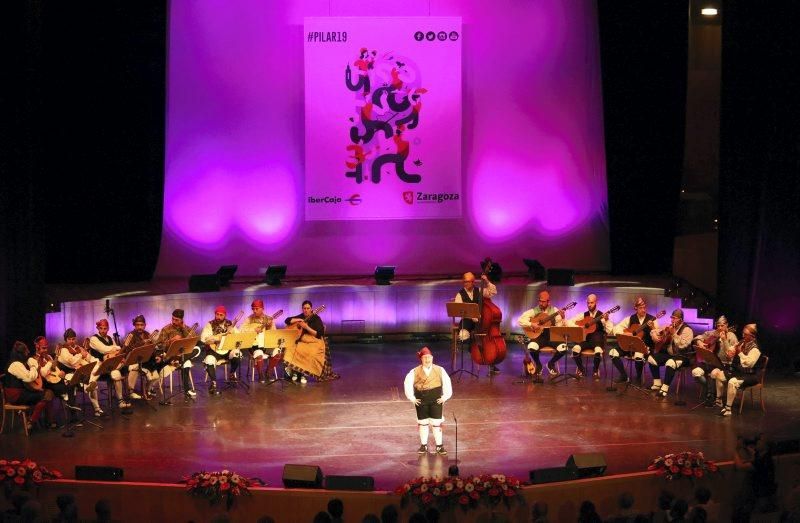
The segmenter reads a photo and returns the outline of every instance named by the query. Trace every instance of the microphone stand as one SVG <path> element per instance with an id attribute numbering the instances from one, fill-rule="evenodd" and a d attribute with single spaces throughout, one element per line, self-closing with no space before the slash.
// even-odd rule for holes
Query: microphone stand
<path id="1" fill-rule="evenodd" d="M 457 456 L 458 450 L 458 436 L 457 432 L 458 430 L 457 419 L 454 411 L 453 413 L 453 417 L 455 425 L 455 464 L 449 466 L 448 471 L 448 476 L 455 477 L 459 476 L 458 460 Z"/>
<path id="2" fill-rule="evenodd" d="M 109 316 L 113 320 L 114 328 L 114 333 L 113 335 L 116 346 L 121 346 L 116 320 L 116 316 L 113 308 L 110 307 L 109 300 L 106 300 L 105 308 L 105 312 L 108 318 Z"/>

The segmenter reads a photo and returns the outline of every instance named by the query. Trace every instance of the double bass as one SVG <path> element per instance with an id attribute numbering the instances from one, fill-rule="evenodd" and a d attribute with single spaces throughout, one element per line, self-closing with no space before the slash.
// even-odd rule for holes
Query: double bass
<path id="1" fill-rule="evenodd" d="M 476 336 L 470 350 L 472 359 L 477 365 L 495 365 L 502 362 L 506 358 L 507 350 L 506 343 L 500 332 L 500 323 L 502 319 L 502 312 L 490 299 L 483 296 L 483 290 L 481 286 L 479 295 L 480 321 L 476 328 Z M 492 271 L 492 261 L 486 257 L 481 278 Z"/>

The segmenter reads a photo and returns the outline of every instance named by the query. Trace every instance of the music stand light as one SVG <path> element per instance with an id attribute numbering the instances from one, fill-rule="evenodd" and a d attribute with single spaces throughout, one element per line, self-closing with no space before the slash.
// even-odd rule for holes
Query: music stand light
<path id="1" fill-rule="evenodd" d="M 229 286 L 231 281 L 235 274 L 238 269 L 238 265 L 223 265 L 218 269 L 217 274 L 218 279 L 220 286 Z"/>
<path id="2" fill-rule="evenodd" d="M 392 279 L 394 279 L 395 273 L 395 266 L 376 266 L 374 273 L 375 280 L 377 285 L 390 285 Z"/>
<path id="3" fill-rule="evenodd" d="M 524 258 L 523 262 L 526 266 L 528 270 L 528 274 L 529 278 L 533 281 L 544 280 L 546 277 L 546 270 L 544 266 L 537 260 Z"/>
<path id="4" fill-rule="evenodd" d="M 281 280 L 286 277 L 287 265 L 269 265 L 265 274 L 265 283 L 271 286 L 276 286 L 281 285 Z"/>

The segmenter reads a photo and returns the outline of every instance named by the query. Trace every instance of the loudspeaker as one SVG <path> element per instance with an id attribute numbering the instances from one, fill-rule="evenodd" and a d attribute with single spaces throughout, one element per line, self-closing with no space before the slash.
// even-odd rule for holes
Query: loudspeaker
<path id="1" fill-rule="evenodd" d="M 123 477 L 123 469 L 118 467 L 100 466 L 81 466 L 79 465 L 75 467 L 75 476 L 76 480 L 87 480 L 110 481 L 122 481 Z"/>
<path id="2" fill-rule="evenodd" d="M 577 478 L 577 470 L 569 467 L 551 467 L 553 468 L 548 468 L 532 470 L 529 473 L 530 483 L 537 484 L 556 482 L 569 481 Z"/>
<path id="3" fill-rule="evenodd" d="M 367 491 L 374 491 L 374 478 L 370 476 L 341 476 L 333 475 L 325 477 L 325 488 L 331 490 L 344 490 Z"/>
<path id="4" fill-rule="evenodd" d="M 601 476 L 606 471 L 606 461 L 603 453 L 587 453 L 585 454 L 576 454 L 570 455 L 566 463 L 566 467 L 574 469 L 577 473 L 577 477 L 582 478 Z"/>
<path id="5" fill-rule="evenodd" d="M 320 466 L 314 466 L 286 464 L 283 470 L 283 474 L 282 478 L 284 486 L 288 488 L 321 488 L 322 484 L 322 472 Z"/>
<path id="6" fill-rule="evenodd" d="M 574 285 L 574 271 L 570 269 L 557 269 L 551 268 L 547 270 L 547 284 L 553 286 L 570 286 Z"/>
<path id="7" fill-rule="evenodd" d="M 217 274 L 203 274 L 199 275 L 191 275 L 189 281 L 189 292 L 215 292 L 220 290 L 219 278 Z"/>

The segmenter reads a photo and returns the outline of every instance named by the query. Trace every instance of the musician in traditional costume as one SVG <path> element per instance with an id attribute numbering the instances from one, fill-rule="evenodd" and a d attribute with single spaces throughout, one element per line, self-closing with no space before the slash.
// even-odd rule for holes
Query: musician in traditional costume
<path id="1" fill-rule="evenodd" d="M 205 356 L 203 361 L 209 378 L 209 394 L 219 394 L 216 382 L 216 366 L 230 361 L 232 378 L 237 378 L 242 355 L 241 351 L 238 347 L 224 353 L 217 352 L 225 334 L 238 332 L 234 322 L 226 318 L 227 311 L 225 307 L 221 305 L 215 308 L 215 317 L 205 325 L 200 335 L 200 341 L 205 345 Z"/>
<path id="2" fill-rule="evenodd" d="M 591 293 L 587 298 L 587 311 L 576 315 L 566 320 L 567 326 L 578 326 L 582 322 L 595 320 L 597 323 L 595 330 L 587 335 L 585 341 L 574 345 L 572 350 L 573 354 L 573 358 L 577 368 L 576 376 L 583 377 L 586 373 L 581 355 L 581 351 L 585 349 L 594 351 L 593 362 L 593 370 L 592 375 L 595 380 L 599 380 L 600 376 L 599 371 L 606 341 L 606 335 L 613 333 L 613 323 L 608 318 L 608 314 L 600 312 L 597 308 L 597 296 Z"/>
<path id="3" fill-rule="evenodd" d="M 29 350 L 26 344 L 20 341 L 15 341 L 9 356 L 9 361 L 4 378 L 4 386 L 5 400 L 8 404 L 17 405 L 26 405 L 34 407 L 32 413 L 27 423 L 27 430 L 30 431 L 38 422 L 48 403 L 44 390 L 34 390 L 32 384 L 41 379 L 38 361 L 29 355 Z M 49 371 L 53 364 L 52 361 L 45 364 Z M 53 393 L 48 391 L 51 399 Z"/>
<path id="4" fill-rule="evenodd" d="M 192 364 L 191 360 L 199 355 L 201 351 L 196 345 L 190 354 L 184 356 L 180 359 L 176 359 L 167 362 L 160 372 L 161 381 L 178 367 L 180 367 L 181 373 L 181 380 L 184 393 L 188 398 L 196 398 L 196 392 L 193 387 L 190 375 Z M 169 344 L 176 340 L 190 337 L 191 331 L 184 323 L 184 317 L 185 313 L 183 309 L 175 309 L 172 313 L 171 322 L 162 328 L 156 341 L 156 345 L 161 346 L 164 350 L 168 350 Z"/>
<path id="5" fill-rule="evenodd" d="M 532 320 L 537 316 L 541 314 L 554 315 L 553 321 L 555 326 L 565 326 L 564 313 L 560 310 L 550 304 L 550 295 L 549 291 L 541 291 L 538 295 L 538 305 L 535 307 L 526 311 L 519 317 L 517 322 L 520 327 L 526 328 L 530 328 L 534 327 Z M 539 352 L 543 347 L 550 346 L 550 336 L 549 329 L 545 328 L 537 338 L 529 341 L 527 348 L 532 357 L 536 367 L 535 372 L 535 377 L 540 377 L 542 368 Z M 563 343 L 556 346 L 556 352 L 547 365 L 548 370 L 551 376 L 557 376 L 559 372 L 556 366 L 557 361 L 563 357 L 567 350 L 567 345 Z"/>
<path id="6" fill-rule="evenodd" d="M 481 294 L 483 298 L 490 299 L 497 295 L 497 288 L 489 279 L 486 274 L 481 275 L 482 286 L 481 293 L 478 292 L 475 285 L 476 279 L 475 275 L 471 272 L 464 273 L 462 280 L 463 288 L 455 295 L 454 302 L 459 303 L 471 303 L 480 304 L 481 300 Z M 458 337 L 458 341 L 463 344 L 469 343 L 472 335 L 479 322 L 479 318 L 462 318 L 459 326 Z M 499 370 L 493 363 L 490 367 L 490 372 L 499 374 Z M 462 346 L 462 350 L 466 348 Z"/>
<path id="7" fill-rule="evenodd" d="M 727 417 L 732 415 L 732 406 L 738 390 L 743 390 L 759 383 L 759 372 L 764 366 L 764 360 L 757 341 L 757 324 L 747 324 L 742 331 L 742 340 L 734 347 L 729 348 L 728 356 L 732 361 L 731 368 L 727 373 L 717 368 L 708 375 L 716 380 L 717 400 L 716 405 L 722 407 L 720 414 Z M 723 406 L 723 402 L 726 380 L 727 382 L 727 397 Z"/>
<path id="8" fill-rule="evenodd" d="M 109 327 L 109 323 L 107 319 L 103 318 L 96 322 L 96 327 L 98 332 L 90 337 L 89 347 L 89 352 L 93 356 L 100 362 L 112 357 L 114 357 L 122 353 L 122 348 L 116 344 L 113 338 L 108 335 Z M 127 370 L 123 369 L 121 365 L 110 371 L 107 379 L 110 379 L 114 390 L 118 399 L 118 404 L 120 408 L 130 408 L 131 404 L 124 398 L 122 382 L 124 371 L 127 375 Z"/>
<path id="9" fill-rule="evenodd" d="M 452 397 L 452 384 L 448 374 L 444 368 L 433 364 L 433 356 L 428 347 L 423 347 L 417 354 L 421 364 L 412 369 L 406 376 L 404 382 L 404 391 L 406 398 L 415 405 L 420 443 L 418 454 L 428 454 L 428 447 L 429 431 L 433 432 L 436 448 L 435 453 L 441 455 L 447 455 L 443 442 L 442 424 L 444 420 L 443 413 L 443 404 Z"/>
<path id="10" fill-rule="evenodd" d="M 665 346 L 660 351 L 651 353 L 648 357 L 648 362 L 653 380 L 651 388 L 659 397 L 666 397 L 670 386 L 677 370 L 683 365 L 689 363 L 689 351 L 694 335 L 691 328 L 684 321 L 684 314 L 682 309 L 677 309 L 672 312 L 670 325 L 662 329 L 651 331 L 651 337 L 657 346 Z M 663 383 L 660 377 L 660 366 L 665 366 Z"/>
<path id="11" fill-rule="evenodd" d="M 330 351 L 324 337 L 325 331 L 325 326 L 318 313 L 320 309 L 314 310 L 310 301 L 306 300 L 302 304 L 302 313 L 285 319 L 286 325 L 298 328 L 298 339 L 294 345 L 289 344 L 284 355 L 284 363 L 287 371 L 294 381 L 298 380 L 305 385 L 308 375 L 320 381 L 338 379 L 339 375 L 333 372 Z"/>
<path id="12" fill-rule="evenodd" d="M 647 312 L 647 304 L 643 297 L 639 296 L 635 299 L 634 306 L 635 311 L 633 315 L 625 318 L 614 327 L 614 334 L 626 334 L 626 331 L 641 326 L 642 340 L 651 352 L 654 344 L 651 334 L 652 330 L 659 330 L 658 319 Z M 614 380 L 619 383 L 627 382 L 629 379 L 621 358 L 625 356 L 633 358 L 636 372 L 636 383 L 641 384 L 645 353 L 625 351 L 619 348 L 613 348 L 609 350 L 609 355 L 614 366 L 620 375 Z"/>
<path id="13" fill-rule="evenodd" d="M 150 388 L 159 378 L 157 364 L 152 354 L 151 357 L 147 362 L 143 362 L 140 370 L 140 365 L 136 363 L 128 365 L 128 379 L 129 397 L 132 399 L 142 399 L 142 396 L 135 392 L 136 383 L 139 378 L 140 372 L 144 372 L 146 377 L 146 383 L 142 392 L 143 395 L 148 395 Z M 128 333 L 124 339 L 122 345 L 123 353 L 127 354 L 135 349 L 155 341 L 146 329 L 146 320 L 144 316 L 140 314 L 135 317 L 132 321 L 134 330 Z"/>
<path id="14" fill-rule="evenodd" d="M 251 304 L 252 314 L 246 317 L 241 326 L 240 332 L 252 332 L 257 334 L 254 344 L 251 349 L 256 376 L 254 377 L 258 382 L 262 383 L 266 381 L 266 374 L 264 371 L 264 361 L 266 348 L 264 330 L 275 330 L 276 328 L 273 318 L 265 313 L 263 300 L 259 299 L 254 299 Z"/>
<path id="15" fill-rule="evenodd" d="M 71 381 L 75 371 L 84 365 L 99 364 L 98 360 L 93 356 L 82 346 L 77 344 L 77 335 L 72 328 L 68 328 L 63 335 L 65 343 L 58 348 L 56 356 L 58 367 L 66 373 L 64 378 L 67 382 Z M 104 413 L 100 407 L 97 390 L 97 381 L 99 377 L 93 370 L 89 375 L 88 383 L 85 386 L 85 390 L 89 395 L 90 401 L 94 409 L 96 418 L 102 416 Z"/>
<path id="16" fill-rule="evenodd" d="M 699 348 L 709 350 L 713 350 L 725 368 L 731 364 L 731 358 L 728 357 L 729 349 L 734 348 L 739 341 L 734 331 L 729 329 L 727 318 L 723 315 L 718 318 L 715 324 L 715 329 L 706 331 L 698 335 L 694 338 L 693 343 Z M 709 406 L 714 400 L 714 388 L 708 387 L 708 375 L 717 368 L 702 360 L 692 370 L 692 375 L 696 382 L 699 383 L 702 389 L 702 396 Z"/>
<path id="17" fill-rule="evenodd" d="M 67 386 L 64 380 L 65 372 L 58 368 L 56 362 L 50 353 L 48 340 L 43 336 L 39 336 L 34 339 L 34 357 L 37 361 L 39 365 L 39 371 L 43 381 L 43 386 L 45 390 L 51 391 L 53 397 L 59 397 L 70 405 L 75 406 L 75 389 Z M 55 428 L 55 424 L 56 415 L 54 402 L 48 401 L 47 414 L 51 427 Z"/>

